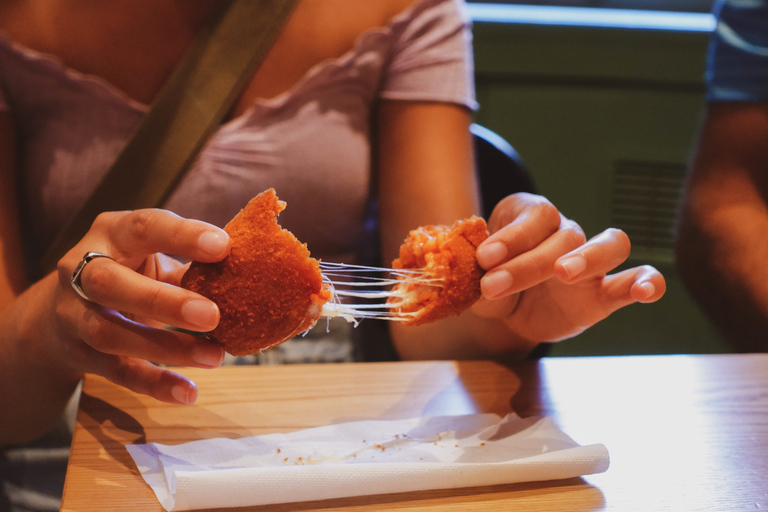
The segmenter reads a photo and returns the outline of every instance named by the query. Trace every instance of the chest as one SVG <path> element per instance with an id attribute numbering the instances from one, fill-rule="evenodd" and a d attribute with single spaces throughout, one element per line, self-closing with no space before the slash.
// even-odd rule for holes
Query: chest
<path id="1" fill-rule="evenodd" d="M 217 0 L 196 0 L 192 2 L 169 0 L 29 0 L 24 2 L 10 1 L 0 8 L 0 28 L 26 47 L 60 58 L 66 66 L 80 72 L 102 78 L 125 93 L 132 99 L 144 104 L 150 103 L 198 32 L 215 14 L 222 4 Z M 231 116 L 238 116 L 256 99 L 272 98 L 289 89 L 315 65 L 326 60 L 337 58 L 352 48 L 360 33 L 385 24 L 390 17 L 408 6 L 411 0 L 300 0 L 258 72 L 254 75 Z"/>

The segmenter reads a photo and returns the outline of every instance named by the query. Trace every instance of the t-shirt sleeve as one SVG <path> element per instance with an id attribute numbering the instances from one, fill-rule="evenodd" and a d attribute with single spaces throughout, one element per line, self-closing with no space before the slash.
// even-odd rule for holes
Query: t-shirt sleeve
<path id="1" fill-rule="evenodd" d="M 414 101 L 433 101 L 459 104 L 473 110 L 477 108 L 475 96 L 471 35 L 471 25 L 463 0 L 421 0 L 415 4 L 391 26 L 397 36 L 390 62 L 384 77 L 380 94 L 381 98 Z"/>
<path id="2" fill-rule="evenodd" d="M 717 25 L 710 42 L 707 71 L 707 100 L 712 101 L 768 101 L 768 0 L 721 0 L 716 6 Z"/>

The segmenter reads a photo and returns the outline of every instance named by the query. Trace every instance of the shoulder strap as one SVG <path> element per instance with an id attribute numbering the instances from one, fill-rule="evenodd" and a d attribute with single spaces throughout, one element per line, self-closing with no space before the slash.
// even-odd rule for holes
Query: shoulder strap
<path id="1" fill-rule="evenodd" d="M 40 268 L 45 273 L 52 271 L 63 254 L 83 237 L 98 214 L 102 212 L 155 207 L 161 206 L 180 179 L 208 138 L 218 127 L 266 56 L 298 0 L 233 0 L 210 25 L 203 28 L 156 98 L 142 122 L 108 172 L 82 207 L 67 223 L 42 258 Z"/>

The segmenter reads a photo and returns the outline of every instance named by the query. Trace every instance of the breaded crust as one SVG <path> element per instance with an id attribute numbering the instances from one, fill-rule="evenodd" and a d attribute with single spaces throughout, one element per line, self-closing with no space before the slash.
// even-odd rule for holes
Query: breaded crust
<path id="1" fill-rule="evenodd" d="M 477 263 L 476 256 L 477 247 L 489 236 L 485 220 L 476 216 L 457 221 L 451 226 L 440 225 L 424 226 L 412 231 L 401 246 L 399 257 L 393 261 L 393 269 L 423 269 L 429 277 L 442 279 L 442 287 L 437 287 L 409 284 L 405 280 L 398 286 L 400 292 L 410 298 L 396 311 L 405 312 L 417 312 L 414 317 L 403 324 L 408 325 L 419 325 L 461 313 L 481 297 L 480 280 L 484 272 Z"/>
<path id="2" fill-rule="evenodd" d="M 252 199 L 244 209 L 228 223 L 225 229 L 231 238 L 231 253 L 224 260 L 214 263 L 193 263 L 182 279 L 181 286 L 213 300 L 220 309 L 221 319 L 216 329 L 207 334 L 211 339 L 222 344 L 228 353 L 238 356 L 257 353 L 273 347 L 314 326 L 320 314 L 321 307 L 331 296 L 323 282 L 318 260 L 310 257 L 310 251 L 294 235 L 277 224 L 277 216 L 286 206 L 285 202 L 279 201 L 273 189 L 269 189 Z"/>

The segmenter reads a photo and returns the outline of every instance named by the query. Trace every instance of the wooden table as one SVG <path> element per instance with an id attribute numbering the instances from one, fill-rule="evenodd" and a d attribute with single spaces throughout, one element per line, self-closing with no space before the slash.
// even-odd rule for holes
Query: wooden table
<path id="1" fill-rule="evenodd" d="M 611 453 L 611 466 L 606 473 L 561 481 L 364 497 L 231 510 L 305 511 L 432 510 L 619 511 L 768 510 L 768 355 L 721 355 L 715 356 L 660 356 L 589 358 L 553 358 L 507 367 L 488 362 L 431 362 L 285 366 L 279 367 L 229 367 L 212 370 L 183 370 L 199 384 L 200 396 L 197 406 L 187 407 L 162 404 L 90 376 L 85 380 L 63 498 L 63 511 L 163 510 L 124 449 L 126 444 L 149 442 L 178 443 L 204 438 L 245 436 L 288 431 L 326 424 L 365 419 L 392 419 L 423 415 L 443 415 L 485 412 L 551 416 L 565 432 L 581 444 L 604 443 Z"/>

